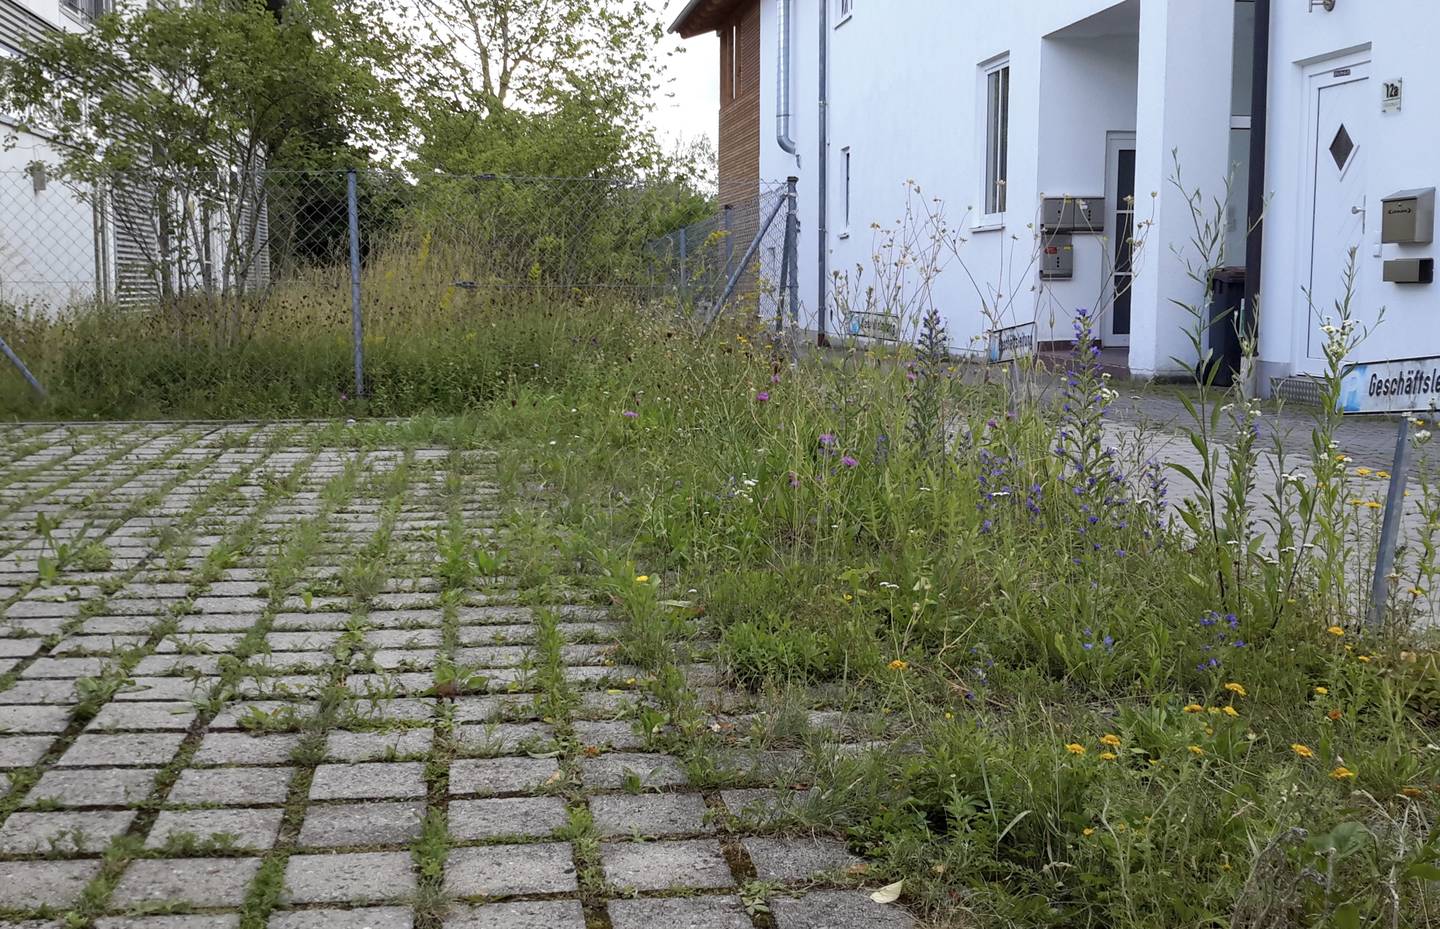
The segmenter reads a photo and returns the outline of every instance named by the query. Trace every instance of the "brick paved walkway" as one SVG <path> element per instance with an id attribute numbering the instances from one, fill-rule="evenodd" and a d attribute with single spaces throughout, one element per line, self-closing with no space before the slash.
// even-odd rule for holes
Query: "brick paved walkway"
<path id="1" fill-rule="evenodd" d="M 574 589 L 501 577 L 448 587 L 436 533 L 455 523 L 506 540 L 490 456 L 435 448 L 327 448 L 314 425 L 0 426 L 0 778 L 0 926 L 124 929 L 401 929 L 653 929 L 896 929 L 913 925 L 903 910 L 870 902 L 858 863 L 835 838 L 794 837 L 770 827 L 807 782 L 784 765 L 794 750 L 755 753 L 721 779 L 673 754 L 636 717 L 648 701 L 636 686 L 642 672 L 615 663 L 619 625 Z M 701 705 L 734 705 L 702 663 L 685 669 Z M 741 747 L 762 717 L 711 716 Z"/>

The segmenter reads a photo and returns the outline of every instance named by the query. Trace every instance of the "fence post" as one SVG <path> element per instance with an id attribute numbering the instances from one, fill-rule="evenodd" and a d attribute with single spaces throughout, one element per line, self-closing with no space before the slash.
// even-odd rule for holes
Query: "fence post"
<path id="1" fill-rule="evenodd" d="M 728 281 L 732 268 L 734 252 L 734 245 L 732 236 L 733 222 L 733 207 L 730 203 L 723 206 L 722 220 L 725 242 L 725 254 L 724 277 Z"/>
<path id="2" fill-rule="evenodd" d="M 687 267 L 688 249 L 687 227 L 681 227 L 679 231 L 678 244 L 679 255 L 677 293 L 677 311 L 684 315 L 688 288 L 688 271 Z"/>
<path id="3" fill-rule="evenodd" d="M 788 287 L 788 307 L 792 323 L 798 326 L 798 241 L 799 231 L 798 208 L 798 178 L 792 176 L 787 179 L 787 212 L 784 245 L 784 266 L 788 271 L 788 276 L 784 278 Z"/>
<path id="4" fill-rule="evenodd" d="M 47 393 L 42 385 L 4 339 L 0 336 L 0 353 L 3 353 L 18 370 L 34 391 L 43 399 L 47 398 Z"/>
<path id="5" fill-rule="evenodd" d="M 363 329 L 361 295 L 357 178 L 357 172 L 353 168 L 347 171 L 347 196 L 349 243 L 354 379 L 355 398 L 360 399 L 364 394 L 363 363 Z"/>

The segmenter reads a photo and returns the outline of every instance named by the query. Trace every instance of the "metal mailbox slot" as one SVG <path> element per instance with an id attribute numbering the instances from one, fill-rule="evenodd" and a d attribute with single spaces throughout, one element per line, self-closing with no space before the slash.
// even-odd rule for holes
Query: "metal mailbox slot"
<path id="1" fill-rule="evenodd" d="M 1425 188 L 1398 192 L 1382 199 L 1382 242 L 1388 244 L 1428 244 L 1433 240 L 1435 197 L 1435 188 Z"/>
<path id="2" fill-rule="evenodd" d="M 1384 282 L 1407 284 L 1431 284 L 1434 279 L 1434 260 L 1430 258 L 1387 259 L 1383 264 L 1383 278 Z"/>
<path id="3" fill-rule="evenodd" d="M 1047 238 L 1043 243 L 1040 259 L 1040 275 L 1042 280 L 1065 280 L 1073 278 L 1074 256 L 1073 242 L 1071 235 L 1056 235 Z"/>
<path id="4" fill-rule="evenodd" d="M 1091 197 L 1047 197 L 1042 200 L 1041 229 L 1046 233 L 1081 233 L 1098 234 L 1104 231 L 1105 201 L 1103 196 Z"/>

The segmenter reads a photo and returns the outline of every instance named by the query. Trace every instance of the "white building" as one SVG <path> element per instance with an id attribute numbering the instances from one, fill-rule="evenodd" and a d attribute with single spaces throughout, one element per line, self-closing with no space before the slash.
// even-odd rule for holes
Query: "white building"
<path id="1" fill-rule="evenodd" d="M 1357 249 L 1356 318 L 1383 322 L 1358 353 L 1368 359 L 1440 354 L 1440 316 L 1434 284 L 1385 282 L 1385 261 L 1431 258 L 1430 244 L 1381 244 L 1382 199 L 1399 191 L 1435 187 L 1440 178 L 1440 66 L 1428 52 L 1440 27 L 1440 3 L 1428 0 L 846 0 L 691 0 L 672 28 L 683 35 L 720 31 L 722 59 L 721 166 L 768 179 L 799 177 L 801 297 L 808 325 L 836 333 L 832 271 L 871 264 L 875 224 L 892 225 L 904 209 L 904 182 L 914 180 L 929 198 L 938 197 L 967 242 L 934 286 L 955 349 L 973 348 L 989 328 L 979 294 L 1003 294 L 1004 325 L 1036 321 L 1041 342 L 1067 341 L 1075 308 L 1104 308 L 1099 332 L 1108 354 L 1138 376 L 1177 376 L 1193 365 L 1184 312 L 1171 302 L 1198 303 L 1204 290 L 1187 275 L 1184 258 L 1197 259 L 1191 205 L 1172 183 L 1176 153 L 1185 186 L 1222 200 L 1231 177 L 1221 265 L 1246 267 L 1252 306 L 1258 288 L 1260 385 L 1321 371 L 1319 316 L 1333 313 L 1350 249 Z M 1057 242 L 1041 225 L 1043 197 L 1078 197 L 1095 210 L 1097 233 L 1072 235 L 1073 275 L 1044 276 L 1035 255 Z M 1146 242 L 1127 269 L 1127 192 Z M 744 124 L 759 120 L 758 151 L 751 154 Z M 784 151 L 785 109 L 796 155 Z M 744 95 L 748 79 L 759 86 L 754 102 Z M 1247 216 L 1264 216 L 1254 235 Z"/>

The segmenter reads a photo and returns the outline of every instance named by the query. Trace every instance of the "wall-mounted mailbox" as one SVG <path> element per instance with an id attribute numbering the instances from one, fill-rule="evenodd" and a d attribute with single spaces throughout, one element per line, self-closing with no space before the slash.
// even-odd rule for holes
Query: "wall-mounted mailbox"
<path id="1" fill-rule="evenodd" d="M 1402 284 L 1431 284 L 1434 279 L 1434 260 L 1430 258 L 1406 258 L 1383 261 L 1383 279 L 1387 282 Z"/>
<path id="2" fill-rule="evenodd" d="M 1435 188 L 1425 188 L 1398 192 L 1382 199 L 1382 242 L 1388 244 L 1428 244 L 1433 240 L 1435 200 Z"/>
<path id="3" fill-rule="evenodd" d="M 1042 280 L 1067 280 L 1073 278 L 1074 258 L 1074 250 L 1071 236 L 1067 234 L 1047 236 L 1043 242 L 1040 260 L 1040 275 Z"/>
<path id="4" fill-rule="evenodd" d="M 1097 234 L 1104 231 L 1105 202 L 1102 196 L 1090 197 L 1049 197 L 1042 199 L 1041 230 L 1046 233 L 1066 233 Z"/>

